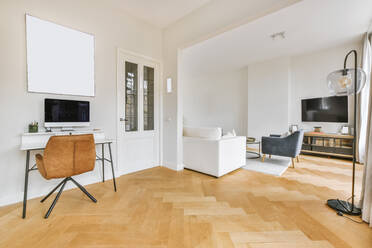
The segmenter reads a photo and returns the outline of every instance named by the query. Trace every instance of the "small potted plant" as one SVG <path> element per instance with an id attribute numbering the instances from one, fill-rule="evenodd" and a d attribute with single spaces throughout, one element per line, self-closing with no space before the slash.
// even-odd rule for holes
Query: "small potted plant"
<path id="1" fill-rule="evenodd" d="M 38 122 L 35 121 L 33 122 L 28 125 L 28 129 L 29 133 L 37 133 L 38 131 Z"/>

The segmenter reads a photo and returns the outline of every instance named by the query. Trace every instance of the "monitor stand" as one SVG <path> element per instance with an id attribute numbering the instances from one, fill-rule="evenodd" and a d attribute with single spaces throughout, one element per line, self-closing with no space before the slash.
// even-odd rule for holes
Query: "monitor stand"
<path id="1" fill-rule="evenodd" d="M 76 130 L 72 127 L 63 127 L 62 126 L 61 131 L 65 132 L 70 131 L 74 131 Z"/>

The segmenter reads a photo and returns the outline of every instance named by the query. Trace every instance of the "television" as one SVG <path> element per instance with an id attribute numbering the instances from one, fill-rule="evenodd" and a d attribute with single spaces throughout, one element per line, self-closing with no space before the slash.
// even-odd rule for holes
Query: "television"
<path id="1" fill-rule="evenodd" d="M 301 103 L 302 111 L 302 122 L 329 122 L 348 123 L 348 96 L 332 96 L 330 97 L 315 98 L 307 99 L 303 99 Z"/>
<path id="2" fill-rule="evenodd" d="M 57 99 L 50 99 L 46 98 L 44 102 L 44 117 L 45 127 L 80 127 L 89 126 L 90 122 L 90 105 L 88 101 L 63 100 Z"/>

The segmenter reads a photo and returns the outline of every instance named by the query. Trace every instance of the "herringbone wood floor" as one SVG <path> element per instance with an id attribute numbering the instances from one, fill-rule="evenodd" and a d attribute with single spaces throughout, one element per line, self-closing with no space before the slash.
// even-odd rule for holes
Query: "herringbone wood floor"
<path id="1" fill-rule="evenodd" d="M 79 247 L 84 248 L 133 247 L 203 247 L 300 248 L 314 248 L 347 247 L 372 248 L 372 230 L 365 224 L 358 224 L 337 215 L 325 205 L 325 200 L 331 197 L 348 198 L 350 194 L 350 179 L 351 171 L 350 162 L 303 156 L 295 169 L 290 168 L 281 178 L 243 170 L 238 170 L 219 179 L 190 171 L 175 172 L 161 167 L 123 176 L 118 179 L 118 193 L 113 193 L 111 181 L 87 186 L 88 190 L 99 200 L 95 205 L 77 189 L 64 192 L 50 218 L 46 220 L 42 217 L 53 199 L 41 204 L 38 199 L 29 201 L 27 219 L 21 219 L 21 204 L 0 208 L 0 247 Z M 358 166 L 357 179 L 360 185 L 362 167 Z"/>

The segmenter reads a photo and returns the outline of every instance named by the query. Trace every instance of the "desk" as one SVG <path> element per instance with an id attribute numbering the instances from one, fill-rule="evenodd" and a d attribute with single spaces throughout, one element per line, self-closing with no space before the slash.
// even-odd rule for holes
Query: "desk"
<path id="1" fill-rule="evenodd" d="M 94 134 L 95 144 L 97 145 L 101 145 L 101 156 L 96 156 L 96 160 L 101 161 L 102 165 L 102 181 L 105 181 L 104 175 L 104 171 L 105 161 L 109 162 L 111 166 L 113 181 L 114 191 L 117 192 L 114 170 L 111 147 L 112 140 L 105 139 L 103 131 L 81 131 L 77 132 L 73 132 L 50 132 L 30 133 L 26 133 L 22 135 L 21 140 L 21 146 L 19 150 L 26 151 L 25 181 L 24 182 L 24 190 L 23 207 L 22 218 L 26 217 L 27 198 L 28 184 L 28 180 L 29 172 L 37 170 L 36 164 L 30 168 L 30 151 L 40 150 L 44 150 L 48 140 L 51 136 L 60 135 L 68 135 L 89 134 Z M 105 145 L 108 145 L 110 159 L 105 158 L 104 151 Z"/>

